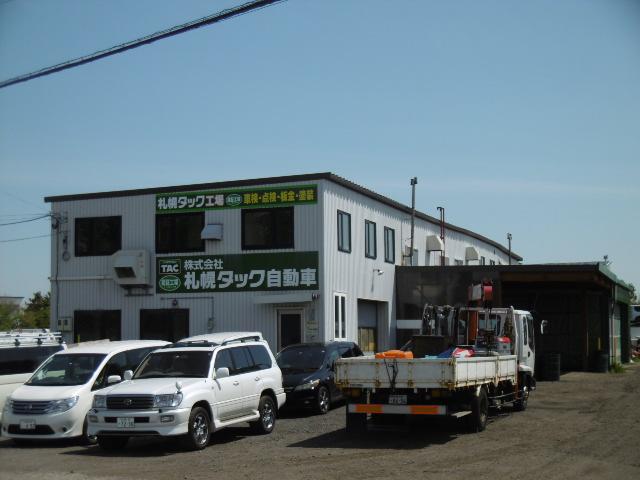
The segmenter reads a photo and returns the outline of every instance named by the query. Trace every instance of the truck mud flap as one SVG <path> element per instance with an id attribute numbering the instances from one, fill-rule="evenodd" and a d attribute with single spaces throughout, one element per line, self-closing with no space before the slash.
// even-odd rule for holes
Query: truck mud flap
<path id="1" fill-rule="evenodd" d="M 418 415 L 430 415 L 443 416 L 448 414 L 446 405 L 400 405 L 378 404 L 349 404 L 348 409 L 349 413 L 374 414 L 395 414 Z"/>

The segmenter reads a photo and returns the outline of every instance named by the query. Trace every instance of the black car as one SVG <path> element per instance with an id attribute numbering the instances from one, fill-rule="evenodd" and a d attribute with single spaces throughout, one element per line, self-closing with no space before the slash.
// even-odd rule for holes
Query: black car
<path id="1" fill-rule="evenodd" d="M 335 341 L 323 343 L 309 343 L 290 345 L 280 351 L 276 357 L 277 362 L 283 374 L 283 384 L 286 394 L 286 406 L 312 406 L 320 415 L 328 412 L 333 401 L 342 398 L 342 392 L 336 387 L 334 379 L 335 361 L 339 358 L 362 356 L 362 352 L 356 343 L 344 341 Z"/>

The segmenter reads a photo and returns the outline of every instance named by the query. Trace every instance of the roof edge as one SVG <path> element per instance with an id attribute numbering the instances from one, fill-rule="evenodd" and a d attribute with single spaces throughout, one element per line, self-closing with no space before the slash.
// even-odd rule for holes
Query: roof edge
<path id="1" fill-rule="evenodd" d="M 201 190 L 249 186 L 296 182 L 304 182 L 316 180 L 328 180 L 373 199 L 398 210 L 411 214 L 412 209 L 408 206 L 396 201 L 330 172 L 320 172 L 316 173 L 292 175 L 217 182 L 159 187 L 90 193 L 52 196 L 43 197 L 46 203 L 132 196 L 175 192 L 180 191 Z M 473 231 L 445 222 L 445 228 L 471 237 L 493 246 L 508 256 L 510 251 L 499 243 Z M 416 217 L 438 226 L 441 222 L 436 218 L 416 210 Z M 517 261 L 523 261 L 522 257 L 511 250 L 511 258 Z"/>

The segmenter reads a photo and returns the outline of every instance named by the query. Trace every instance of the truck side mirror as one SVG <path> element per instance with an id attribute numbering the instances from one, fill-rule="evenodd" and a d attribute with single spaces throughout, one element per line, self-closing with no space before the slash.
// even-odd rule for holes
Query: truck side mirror
<path id="1" fill-rule="evenodd" d="M 133 371 L 131 370 L 126 370 L 124 373 L 124 380 L 131 380 L 133 376 Z"/>
<path id="2" fill-rule="evenodd" d="M 229 377 L 230 375 L 229 369 L 226 367 L 222 367 L 215 370 L 215 378 L 218 379 Z"/>
<path id="3" fill-rule="evenodd" d="M 540 327 L 540 332 L 543 336 L 544 335 L 547 329 L 548 325 L 548 320 L 541 320 Z"/>
<path id="4" fill-rule="evenodd" d="M 122 380 L 120 376 L 121 375 L 109 375 L 107 379 L 107 384 L 110 385 L 121 382 Z"/>

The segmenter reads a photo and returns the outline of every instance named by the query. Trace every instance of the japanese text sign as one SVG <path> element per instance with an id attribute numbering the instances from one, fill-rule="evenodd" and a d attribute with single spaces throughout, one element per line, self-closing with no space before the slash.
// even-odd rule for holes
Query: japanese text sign
<path id="1" fill-rule="evenodd" d="M 175 193 L 156 194 L 156 213 L 195 212 L 209 210 L 237 208 L 254 208 L 302 204 L 313 204 L 317 202 L 317 185 L 302 185 L 266 188 L 251 188 L 239 190 L 208 191 Z"/>
<path id="2" fill-rule="evenodd" d="M 319 290 L 318 252 L 289 252 L 287 253 L 265 253 L 247 254 L 156 257 L 156 293 L 182 293 L 295 290 Z"/>

